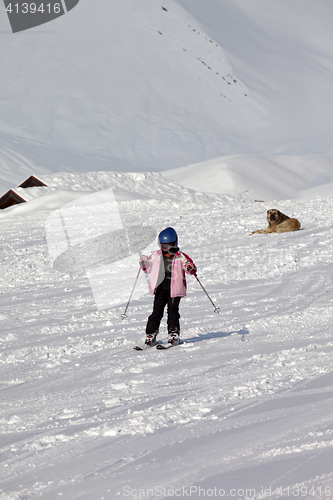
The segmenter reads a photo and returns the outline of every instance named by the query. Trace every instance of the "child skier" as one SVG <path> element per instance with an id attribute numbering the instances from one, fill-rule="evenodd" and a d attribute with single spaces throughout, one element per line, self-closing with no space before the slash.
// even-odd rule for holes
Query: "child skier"
<path id="1" fill-rule="evenodd" d="M 197 270 L 191 258 L 179 250 L 177 233 L 172 227 L 168 227 L 159 234 L 158 239 L 160 249 L 153 251 L 149 258 L 144 255 L 140 257 L 140 266 L 145 273 L 150 274 L 149 285 L 149 292 L 154 296 L 153 313 L 149 316 L 146 327 L 146 337 L 145 344 L 153 346 L 156 342 L 156 336 L 158 335 L 160 323 L 163 316 L 165 306 L 167 305 L 168 342 L 175 345 L 180 342 L 179 305 L 181 297 L 186 296 L 186 284 L 185 271 L 189 274 L 195 275 Z"/>

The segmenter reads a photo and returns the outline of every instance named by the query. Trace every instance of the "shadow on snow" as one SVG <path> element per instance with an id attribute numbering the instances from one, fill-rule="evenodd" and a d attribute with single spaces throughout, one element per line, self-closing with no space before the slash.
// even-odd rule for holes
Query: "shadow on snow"
<path id="1" fill-rule="evenodd" d="M 185 339 L 183 339 L 184 343 L 189 343 L 200 342 L 206 340 L 220 338 L 231 336 L 231 335 L 237 333 L 235 334 L 241 335 L 241 341 L 244 341 L 246 334 L 247 336 L 250 332 L 246 327 L 242 327 L 241 329 L 237 331 L 225 332 L 211 332 L 204 334 L 198 334 L 198 336 L 193 337 Z"/>

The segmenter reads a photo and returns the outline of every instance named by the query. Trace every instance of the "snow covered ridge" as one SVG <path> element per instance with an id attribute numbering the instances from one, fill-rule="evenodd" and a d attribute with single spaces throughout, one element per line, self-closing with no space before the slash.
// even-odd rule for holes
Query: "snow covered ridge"
<path id="1" fill-rule="evenodd" d="M 270 156 L 262 155 L 239 154 L 219 158 L 162 172 L 167 179 L 173 179 L 185 187 L 213 193 L 227 193 L 237 198 L 242 198 L 248 200 L 253 200 L 257 199 L 266 201 L 291 199 L 299 197 L 304 199 L 329 198 L 333 197 L 333 155 Z"/>
<path id="2" fill-rule="evenodd" d="M 333 155 L 275 156 L 243 155 L 233 155 L 158 173 L 154 172 L 117 172 L 59 173 L 41 176 L 48 187 L 16 188 L 15 191 L 30 203 L 13 207 L 0 212 L 0 218 L 28 213 L 37 210 L 52 210 L 90 193 L 112 188 L 118 202 L 133 200 L 169 200 L 175 203 L 180 200 L 192 203 L 202 202 L 211 203 L 222 201 L 242 200 L 263 201 L 268 204 L 281 200 L 296 198 L 304 199 L 329 198 L 333 197 Z"/>
<path id="3" fill-rule="evenodd" d="M 116 195 L 117 200 L 122 201 L 128 199 L 148 199 L 177 201 L 181 200 L 185 202 L 194 202 L 201 198 L 203 201 L 224 200 L 232 199 L 232 195 L 222 197 L 212 194 L 199 193 L 185 187 L 171 179 L 166 180 L 160 173 L 154 172 L 130 173 L 132 172 L 90 172 L 86 174 L 58 173 L 51 176 L 44 176 L 49 186 L 54 189 L 68 189 L 86 191 L 90 190 L 95 191 L 112 188 Z"/>
<path id="4" fill-rule="evenodd" d="M 15 188 L 16 192 L 29 202 L 10 207 L 0 212 L 0 219 L 25 214 L 36 211 L 47 211 L 54 210 L 74 200 L 95 192 L 112 189 L 118 202 L 134 200 L 155 200 L 175 202 L 182 200 L 182 202 L 195 203 L 199 202 L 214 203 L 214 201 L 225 201 L 233 199 L 233 196 L 219 194 L 196 192 L 192 189 L 185 188 L 173 180 L 164 178 L 161 174 L 152 172 L 142 173 L 98 172 L 92 172 L 84 174 L 60 173 L 49 175 L 44 175 L 43 179 L 48 187 Z"/>

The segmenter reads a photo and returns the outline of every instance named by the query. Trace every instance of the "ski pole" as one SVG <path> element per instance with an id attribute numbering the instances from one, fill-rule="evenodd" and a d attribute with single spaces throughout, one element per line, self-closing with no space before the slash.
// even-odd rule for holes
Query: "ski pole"
<path id="1" fill-rule="evenodd" d="M 131 292 L 129 299 L 126 306 L 125 310 L 123 314 L 121 314 L 122 320 L 126 318 L 127 317 L 126 313 L 130 303 L 135 287 L 138 280 L 141 269 L 141 267 L 140 267 L 135 280 L 134 285 Z"/>
<path id="2" fill-rule="evenodd" d="M 220 309 L 217 307 L 215 305 L 209 295 L 200 281 L 196 274 L 194 274 L 195 277 L 198 282 L 203 290 L 214 307 L 214 312 L 216 313 L 220 313 Z"/>

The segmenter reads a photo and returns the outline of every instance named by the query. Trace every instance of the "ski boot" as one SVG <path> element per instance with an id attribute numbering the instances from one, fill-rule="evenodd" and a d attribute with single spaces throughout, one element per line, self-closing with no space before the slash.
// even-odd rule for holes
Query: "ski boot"
<path id="1" fill-rule="evenodd" d="M 157 342 L 156 343 L 156 338 L 158 334 L 158 331 L 150 334 L 146 334 L 145 345 L 147 345 L 154 346 Z"/>
<path id="2" fill-rule="evenodd" d="M 178 345 L 180 342 L 180 334 L 178 329 L 174 328 L 174 329 L 169 330 L 168 335 L 168 343 L 174 345 Z"/>

